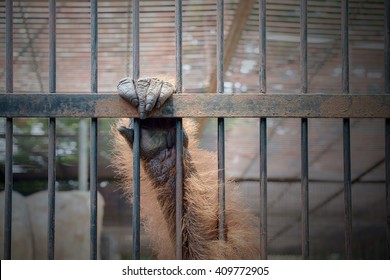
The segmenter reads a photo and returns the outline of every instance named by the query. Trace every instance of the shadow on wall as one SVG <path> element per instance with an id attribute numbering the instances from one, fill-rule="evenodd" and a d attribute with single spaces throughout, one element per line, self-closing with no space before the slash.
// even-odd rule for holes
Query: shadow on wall
<path id="1" fill-rule="evenodd" d="M 90 258 L 90 193 L 83 191 L 68 191 L 64 192 L 56 192 L 55 227 L 55 259 L 76 260 Z M 48 233 L 48 191 L 42 191 L 26 197 L 13 191 L 12 224 L 12 259 L 47 259 Z M 0 230 L 0 256 L 3 260 L 4 244 L 4 192 L 0 192 L 0 199 L 2 207 L 0 207 Z M 98 194 L 98 243 L 100 239 L 103 221 L 104 204 L 104 200 L 101 194 Z"/>

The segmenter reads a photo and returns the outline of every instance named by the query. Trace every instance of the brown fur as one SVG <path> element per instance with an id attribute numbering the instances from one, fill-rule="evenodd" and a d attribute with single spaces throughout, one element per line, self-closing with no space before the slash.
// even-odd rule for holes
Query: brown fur
<path id="1" fill-rule="evenodd" d="M 184 158 L 184 173 L 183 226 L 182 230 L 183 236 L 183 259 L 259 259 L 259 231 L 254 225 L 254 217 L 240 200 L 237 188 L 232 182 L 227 182 L 226 199 L 226 241 L 218 240 L 218 198 L 217 165 L 216 154 L 198 149 L 198 144 L 195 138 L 196 126 L 192 120 L 184 119 L 183 124 L 189 138 L 188 151 L 190 155 Z M 173 190 L 165 186 L 156 186 L 156 181 L 152 170 L 148 167 L 148 163 L 143 162 L 141 166 L 141 219 L 145 228 L 150 234 L 153 249 L 159 259 L 175 259 L 175 203 Z M 114 138 L 114 150 L 113 165 L 122 182 L 122 186 L 126 186 L 126 191 L 131 198 L 132 186 L 132 151 L 127 142 L 117 131 L 115 126 L 113 130 Z M 128 126 L 129 119 L 122 119 L 118 121 L 117 126 L 122 125 Z M 169 176 L 175 177 L 175 170 L 169 170 Z"/>

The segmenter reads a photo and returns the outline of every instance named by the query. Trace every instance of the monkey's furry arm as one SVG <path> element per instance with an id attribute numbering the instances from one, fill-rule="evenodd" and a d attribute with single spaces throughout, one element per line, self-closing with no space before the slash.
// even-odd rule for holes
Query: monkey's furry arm
<path id="1" fill-rule="evenodd" d="M 145 78 L 137 81 L 137 83 L 131 80 L 124 79 L 119 82 L 118 89 L 119 94 L 134 106 L 138 107 L 141 120 L 141 134 L 140 147 L 142 163 L 144 169 L 154 188 L 157 192 L 157 198 L 165 219 L 167 222 L 169 234 L 172 242 L 175 240 L 175 199 L 176 157 L 176 124 L 175 119 L 170 118 L 164 119 L 145 119 L 147 112 L 152 111 L 154 107 L 159 107 L 176 91 L 172 84 L 155 78 Z M 207 241 L 216 240 L 217 234 L 215 225 L 212 231 L 207 232 L 204 226 L 207 222 L 202 215 L 193 212 L 193 207 L 190 206 L 191 202 L 185 201 L 187 196 L 185 193 L 183 206 L 183 258 L 200 259 L 210 255 Z M 184 193 L 190 191 L 189 181 L 196 181 L 198 175 L 188 150 L 188 137 L 184 131 L 183 151 L 183 159 Z M 132 148 L 134 135 L 133 128 L 133 121 L 131 121 L 129 127 L 119 126 L 118 130 Z"/>
<path id="2" fill-rule="evenodd" d="M 239 204 L 236 191 L 232 187 L 227 195 L 226 221 L 226 241 L 218 240 L 218 193 L 217 172 L 215 155 L 197 148 L 197 143 L 193 136 L 196 129 L 194 123 L 189 120 L 183 120 L 184 128 L 183 166 L 184 180 L 182 233 L 183 239 L 183 259 L 231 259 L 254 258 L 258 253 L 257 237 L 252 225 L 253 217 Z M 148 223 L 151 236 L 159 258 L 174 258 L 175 230 L 175 189 L 176 167 L 176 134 L 175 119 L 165 118 L 158 119 L 146 118 L 148 112 L 152 111 L 155 107 L 159 108 L 175 91 L 174 85 L 156 78 L 143 78 L 135 82 L 129 79 L 124 79 L 119 82 L 118 87 L 119 94 L 132 105 L 138 108 L 141 120 L 141 127 L 140 148 L 142 164 L 141 207 L 141 215 L 145 223 Z M 132 120 L 128 121 L 121 120 L 116 135 L 121 135 L 124 142 L 115 135 L 116 147 L 114 162 L 118 174 L 129 183 L 131 170 L 131 155 L 125 151 L 132 149 L 134 134 Z"/>

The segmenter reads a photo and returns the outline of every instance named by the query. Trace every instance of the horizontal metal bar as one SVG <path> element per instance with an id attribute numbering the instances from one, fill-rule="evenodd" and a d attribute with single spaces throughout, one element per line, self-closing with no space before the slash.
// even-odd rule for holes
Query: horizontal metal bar
<path id="1" fill-rule="evenodd" d="M 244 117 L 278 117 L 301 118 L 390 118 L 390 95 L 351 95 L 303 94 L 266 95 L 254 94 L 228 95 L 206 94 L 177 94 L 168 100 L 161 109 L 151 113 L 149 117 Z M 0 117 L 126 117 L 139 117 L 137 110 L 131 106 L 116 94 L 14 94 L 0 94 Z"/>

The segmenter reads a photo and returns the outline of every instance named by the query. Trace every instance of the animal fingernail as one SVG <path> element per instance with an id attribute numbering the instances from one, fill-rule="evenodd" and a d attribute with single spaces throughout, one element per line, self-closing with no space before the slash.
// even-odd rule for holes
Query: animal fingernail
<path id="1" fill-rule="evenodd" d="M 138 103 L 139 105 L 138 99 L 133 99 L 131 102 L 133 106 L 138 106 Z"/>

